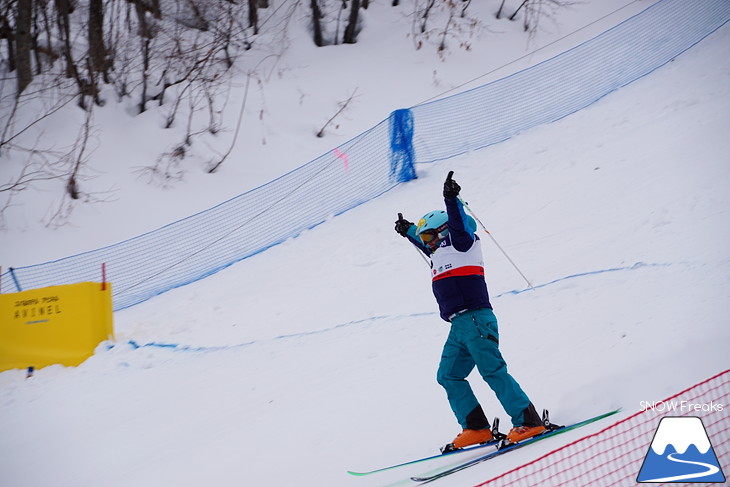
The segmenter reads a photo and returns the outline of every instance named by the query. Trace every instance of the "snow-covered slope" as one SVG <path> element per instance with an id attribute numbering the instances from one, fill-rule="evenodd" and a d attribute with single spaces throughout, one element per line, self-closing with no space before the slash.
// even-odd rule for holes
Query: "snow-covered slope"
<path id="1" fill-rule="evenodd" d="M 414 48 L 413 19 L 417 2 L 408 1 L 392 8 L 390 0 L 371 1 L 369 9 L 362 11 L 364 26 L 357 44 L 316 48 L 308 32 L 310 6 L 271 0 L 271 8 L 261 12 L 267 26 L 251 51 L 243 53 L 231 81 L 220 133 L 195 136 L 185 158 L 169 169 L 170 179 L 148 176 L 160 156 L 180 144 L 187 124 L 181 122 L 167 130 L 162 129 L 169 108 L 165 106 L 133 117 L 137 98 L 114 103 L 115 92 L 106 86 L 103 96 L 110 102 L 94 109 L 91 135 L 79 179 L 82 202 L 71 202 L 73 210 L 67 218 L 53 218 L 64 203 L 64 178 L 38 183 L 31 189 L 13 197 L 10 207 L 0 214 L 0 264 L 4 269 L 41 263 L 113 244 L 150 231 L 209 208 L 287 173 L 354 137 L 387 118 L 390 112 L 485 83 L 547 59 L 586 40 L 653 5 L 654 0 L 633 1 L 621 6 L 593 0 L 562 8 L 554 19 L 543 18 L 536 36 L 529 41 L 520 21 L 493 18 L 500 2 L 470 2 L 467 18 L 453 22 L 470 25 L 452 29 L 445 52 L 439 54 L 434 34 L 419 51 Z M 57 150 L 73 145 L 84 115 L 73 103 L 27 133 L 21 141 L 28 147 L 51 145 Z M 1 153 L 0 185 L 14 179 L 29 158 L 26 153 Z M 228 159 L 213 176 L 207 173 L 210 163 L 230 148 L 244 99 L 245 104 L 239 137 Z M 436 31 L 447 24 L 448 13 L 439 7 L 430 12 L 429 26 Z M 354 92 L 353 101 L 327 128 L 324 138 L 314 136 Z M 522 2 L 507 1 L 505 11 L 510 12 Z M 8 193 L 0 193 L 0 210 L 6 206 Z"/>
<path id="2" fill-rule="evenodd" d="M 22 370 L 0 373 L 0 485 L 16 487 L 35 486 L 340 486 L 409 485 L 408 476 L 428 470 L 423 466 L 366 478 L 348 477 L 346 470 L 371 468 L 433 453 L 459 431 L 435 374 L 447 326 L 438 318 L 424 261 L 391 229 L 397 211 L 412 219 L 441 205 L 440 188 L 447 171 L 454 170 L 466 200 L 536 287 L 524 292 L 524 282 L 487 237 L 483 239 L 489 287 L 500 323 L 501 347 L 512 372 L 539 408 L 550 408 L 554 420 L 566 423 L 621 406 L 627 414 L 639 409 L 641 400 L 659 400 L 727 367 L 725 346 L 730 340 L 726 316 L 730 278 L 728 210 L 730 206 L 730 139 L 730 66 L 726 54 L 730 33 L 727 25 L 669 65 L 569 117 L 468 156 L 419 167 L 419 178 L 300 236 L 194 284 L 167 293 L 115 315 L 117 343 L 101 345 L 95 355 L 77 368 L 47 367 L 27 381 Z M 593 430 L 586 428 L 453 476 L 446 485 L 473 485 Z M 487 386 L 475 375 L 471 380 L 487 414 L 506 417 Z"/>

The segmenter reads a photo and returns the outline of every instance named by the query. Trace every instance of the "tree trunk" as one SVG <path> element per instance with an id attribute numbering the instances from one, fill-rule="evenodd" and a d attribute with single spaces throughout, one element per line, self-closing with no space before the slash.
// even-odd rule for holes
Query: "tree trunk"
<path id="1" fill-rule="evenodd" d="M 509 20 L 513 21 L 518 13 L 530 0 L 524 0 L 521 4 L 514 12 L 509 18 Z"/>
<path id="2" fill-rule="evenodd" d="M 435 0 L 429 0 L 429 1 L 425 8 L 423 12 L 422 19 L 421 29 L 421 33 L 425 33 L 427 28 L 427 23 L 429 15 L 431 10 L 434 6 L 435 4 Z"/>
<path id="3" fill-rule="evenodd" d="M 471 2 L 471 0 L 462 0 L 463 5 L 460 16 L 463 18 L 465 17 L 465 13 Z"/>
<path id="4" fill-rule="evenodd" d="M 321 47 L 324 45 L 322 34 L 321 24 L 320 22 L 322 15 L 316 0 L 311 0 L 312 19 L 314 35 L 314 41 L 316 46 Z"/>
<path id="5" fill-rule="evenodd" d="M 17 9 L 15 43 L 15 57 L 17 72 L 17 96 L 19 96 L 31 82 L 33 78 L 31 62 L 31 56 L 32 42 L 31 38 L 32 0 L 18 0 Z"/>
<path id="6" fill-rule="evenodd" d="M 135 0 L 135 9 L 138 17 L 139 25 L 139 36 L 140 36 L 143 61 L 142 70 L 142 78 L 141 97 L 139 107 L 139 113 L 143 113 L 146 109 L 147 95 L 147 86 L 149 74 L 150 48 L 150 40 L 152 36 L 146 17 L 146 9 L 144 4 L 139 0 Z"/>
<path id="7" fill-rule="evenodd" d="M 249 10 L 248 14 L 249 22 L 249 27 L 254 27 L 254 34 L 259 34 L 258 19 L 258 11 L 257 13 L 258 5 L 258 0 L 248 0 L 248 4 Z"/>
<path id="8" fill-rule="evenodd" d="M 104 20 L 104 9 L 103 0 L 89 0 L 88 44 L 89 48 L 90 67 L 93 72 L 99 73 L 103 73 L 105 82 L 109 82 L 107 73 L 109 66 L 108 55 L 107 50 L 104 44 L 103 30 Z"/>
<path id="9" fill-rule="evenodd" d="M 10 26 L 8 19 L 4 14 L 0 13 L 0 39 L 6 39 L 7 45 L 7 50 L 8 70 L 11 72 L 16 69 L 15 54 L 15 35 L 13 30 Z"/>
<path id="10" fill-rule="evenodd" d="M 31 46 L 34 54 L 35 60 L 35 75 L 41 75 L 43 71 L 42 68 L 43 67 L 40 47 L 38 43 L 38 38 L 40 34 L 39 24 L 38 19 L 39 15 L 39 11 L 43 9 L 42 4 L 35 9 L 33 13 L 32 21 L 31 40 Z"/>
<path id="11" fill-rule="evenodd" d="M 351 0 L 350 8 L 351 8 L 348 24 L 345 30 L 344 37 L 344 43 L 348 44 L 352 44 L 356 43 L 357 37 L 357 24 L 359 16 L 360 4 L 360 0 Z"/>
<path id="12" fill-rule="evenodd" d="M 496 14 L 496 18 L 499 19 L 501 18 L 501 14 L 505 3 L 505 0 L 502 0 L 498 11 Z"/>
<path id="13" fill-rule="evenodd" d="M 72 56 L 70 37 L 71 38 L 69 16 L 71 11 L 71 7 L 68 0 L 56 0 L 55 2 L 57 14 L 57 20 L 61 38 L 63 41 L 63 54 L 66 61 L 66 77 L 78 80 L 78 71 Z"/>

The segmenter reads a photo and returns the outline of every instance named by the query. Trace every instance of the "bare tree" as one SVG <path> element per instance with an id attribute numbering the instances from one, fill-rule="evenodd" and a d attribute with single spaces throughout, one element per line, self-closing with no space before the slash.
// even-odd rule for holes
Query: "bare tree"
<path id="1" fill-rule="evenodd" d="M 463 5 L 460 16 L 463 18 L 466 16 L 466 11 L 467 9 L 470 5 L 472 0 L 462 0 Z"/>
<path id="2" fill-rule="evenodd" d="M 163 106 L 168 126 L 173 127 L 180 112 L 184 112 L 182 149 L 173 152 L 181 160 L 193 138 L 202 133 L 216 134 L 221 128 L 221 93 L 239 52 L 250 47 L 247 37 L 256 29 L 240 24 L 248 5 L 233 1 L 211 2 L 203 0 L 12 0 L 0 0 L 0 70 L 14 76 L 0 76 L 0 151 L 20 165 L 18 169 L 3 175 L 0 185 L 2 196 L 13 195 L 47 179 L 62 179 L 68 201 L 90 201 L 92 192 L 83 187 L 83 171 L 91 157 L 88 141 L 94 130 L 92 116 L 93 104 L 102 104 L 101 94 L 105 84 L 113 87 L 118 100 L 134 97 L 141 112 L 149 109 L 152 100 Z M 42 131 L 45 120 L 76 98 L 87 117 L 72 148 L 65 151 L 52 147 L 59 142 L 40 137 L 34 142 L 28 141 Z M 257 0 L 251 4 L 258 9 L 268 7 L 266 0 Z M 5 198 L 0 203 L 0 220 L 3 209 L 13 206 Z M 54 221 L 74 205 L 67 205 L 65 209 L 54 212 Z"/>
<path id="3" fill-rule="evenodd" d="M 469 5 L 469 0 L 425 0 L 424 4 L 416 1 L 414 11 L 412 15 L 413 20 L 411 35 L 416 49 L 421 49 L 426 43 L 435 46 L 440 57 L 445 56 L 450 42 L 465 50 L 469 50 L 471 46 L 469 39 L 480 31 L 482 24 L 478 19 L 467 14 L 467 9 Z M 443 21 L 443 28 L 437 25 Z"/>
<path id="4" fill-rule="evenodd" d="M 89 139 L 92 127 L 93 104 L 86 112 L 85 120 L 82 127 L 76 142 L 72 150 L 68 155 L 71 169 L 68 175 L 66 187 L 67 192 L 71 199 L 76 200 L 80 198 L 80 191 L 78 185 L 78 179 L 82 165 L 87 161 L 87 152 Z"/>
<path id="5" fill-rule="evenodd" d="M 156 170 L 145 173 L 160 175 L 168 182 L 174 181 L 197 140 L 213 146 L 210 136 L 223 132 L 222 121 L 232 73 L 242 67 L 236 61 L 256 43 L 266 50 L 266 67 L 242 65 L 260 88 L 276 72 L 278 60 L 290 42 L 287 25 L 303 13 L 310 19 L 314 44 L 356 43 L 362 24 L 362 9 L 369 8 L 369 0 L 296 0 L 270 3 L 266 0 L 0 0 L 0 71 L 6 75 L 0 77 L 0 150 L 6 155 L 14 152 L 13 161 L 27 161 L 27 167 L 0 181 L 0 191 L 13 194 L 47 178 L 57 178 L 64 183 L 66 199 L 71 202 L 86 202 L 91 192 L 82 175 L 92 161 L 88 141 L 94 130 L 91 112 L 111 93 L 118 101 L 132 100 L 140 113 L 153 110 L 161 119 L 161 126 L 179 131 L 180 139 L 162 154 Z M 472 0 L 416 0 L 411 34 L 418 47 L 427 42 L 444 57 L 452 45 L 469 49 L 469 38 L 481 28 L 467 9 Z M 73 151 L 58 149 L 39 137 L 45 122 L 59 107 L 55 100 L 74 101 L 87 113 Z M 555 5 L 565 5 L 570 0 L 526 0 L 513 16 L 523 15 L 531 32 L 537 28 L 538 20 L 550 14 Z M 237 136 L 226 142 L 220 160 L 204 167 L 213 173 L 233 151 Z M 320 137 L 340 117 L 355 96 L 355 91 L 319 131 Z M 236 136 L 245 122 L 241 111 L 236 129 Z M 388 3 L 398 7 L 400 0 L 392 0 Z M 246 112 L 259 110 L 246 107 Z"/>
<path id="6" fill-rule="evenodd" d="M 495 16 L 498 20 L 499 19 L 501 18 L 501 14 L 506 0 L 502 0 L 499 8 Z"/>
<path id="7" fill-rule="evenodd" d="M 339 107 L 338 111 L 326 122 L 316 135 L 318 137 L 324 137 L 326 128 L 340 115 L 345 111 L 355 98 L 357 88 L 355 88 L 350 96 L 345 100 L 338 103 Z"/>
<path id="8" fill-rule="evenodd" d="M 147 12 L 153 12 L 155 11 L 142 0 L 132 0 L 134 4 L 138 22 L 138 31 L 142 56 L 141 85 L 141 97 L 139 105 L 140 114 L 146 110 L 148 84 L 151 53 L 151 45 L 154 35 L 154 30 L 147 18 Z"/>
<path id="9" fill-rule="evenodd" d="M 0 0 L 0 39 L 5 39 L 7 48 L 7 55 L 6 59 L 8 71 L 12 72 L 16 70 L 15 53 L 15 33 L 11 22 L 12 0 Z"/>
<path id="10" fill-rule="evenodd" d="M 323 38 L 321 22 L 323 16 L 318 4 L 318 0 L 310 0 L 311 16 L 313 28 L 313 39 L 316 46 L 321 47 L 325 45 Z"/>
<path id="11" fill-rule="evenodd" d="M 523 1 L 519 6 L 513 13 L 509 18 L 509 20 L 515 20 L 516 17 L 519 12 L 525 5 L 529 3 L 529 0 L 523 0 Z"/>
<path id="12" fill-rule="evenodd" d="M 248 73 L 245 91 L 240 110 L 235 132 L 231 143 L 227 151 L 222 155 L 218 161 L 211 163 L 208 173 L 215 173 L 217 170 L 230 155 L 237 141 L 243 118 L 244 111 L 248 97 L 248 94 L 251 77 L 251 73 Z"/>
<path id="13" fill-rule="evenodd" d="M 348 24 L 345 30 L 343 42 L 347 44 L 352 44 L 356 43 L 357 38 L 360 4 L 360 0 L 351 0 L 350 5 L 350 12 Z"/>
<path id="14" fill-rule="evenodd" d="M 524 9 L 523 24 L 523 30 L 528 33 L 531 38 L 535 36 L 539 28 L 540 21 L 545 18 L 552 19 L 555 17 L 559 9 L 573 5 L 575 2 L 567 0 L 523 0 L 516 10 L 510 15 L 509 20 L 516 20 L 518 13 Z"/>
<path id="15" fill-rule="evenodd" d="M 258 17 L 258 0 L 248 0 L 248 7 L 249 11 L 248 13 L 249 23 L 249 27 L 253 28 L 255 34 L 259 34 Z"/>
<path id="16" fill-rule="evenodd" d="M 427 0 L 426 6 L 423 10 L 421 16 L 422 21 L 421 26 L 421 33 L 425 33 L 427 29 L 427 23 L 429 15 L 435 3 L 435 0 Z"/>
<path id="17" fill-rule="evenodd" d="M 107 51 L 104 40 L 104 7 L 103 0 L 89 0 L 88 35 L 88 48 L 90 64 L 90 70 L 94 73 L 102 73 L 106 83 L 109 83 L 108 70 L 110 68 Z"/>
<path id="18" fill-rule="evenodd" d="M 55 0 L 55 11 L 58 30 L 58 35 L 62 43 L 63 56 L 66 61 L 66 77 L 77 79 L 77 71 L 71 48 L 71 37 L 72 37 L 69 17 L 72 10 L 71 5 L 69 0 Z"/>
<path id="19" fill-rule="evenodd" d="M 449 10 L 449 16 L 445 28 L 444 28 L 438 50 L 440 53 L 446 49 L 446 38 L 454 16 L 453 8 Z"/>
<path id="20" fill-rule="evenodd" d="M 23 92 L 31 82 L 33 78 L 31 62 L 31 38 L 32 0 L 18 0 L 17 7 L 15 37 L 15 63 L 17 71 L 17 97 Z"/>

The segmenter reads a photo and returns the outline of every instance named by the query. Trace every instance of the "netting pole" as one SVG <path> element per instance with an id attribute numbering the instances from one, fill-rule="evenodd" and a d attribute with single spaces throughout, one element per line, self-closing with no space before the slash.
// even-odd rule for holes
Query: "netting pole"
<path id="1" fill-rule="evenodd" d="M 15 274 L 15 269 L 12 267 L 10 267 L 9 270 L 11 276 L 16 286 L 18 292 L 22 292 L 22 289 L 16 275 Z"/>
<path id="2" fill-rule="evenodd" d="M 102 263 L 101 266 L 102 277 L 102 281 L 101 290 L 104 291 L 106 290 L 106 263 Z"/>
<path id="3" fill-rule="evenodd" d="M 392 112 L 389 118 L 390 130 L 391 163 L 390 174 L 390 179 L 399 183 L 406 182 L 416 178 L 417 177 L 414 165 L 415 161 L 415 153 L 413 145 L 414 122 L 412 110 L 406 109 L 400 109 Z"/>

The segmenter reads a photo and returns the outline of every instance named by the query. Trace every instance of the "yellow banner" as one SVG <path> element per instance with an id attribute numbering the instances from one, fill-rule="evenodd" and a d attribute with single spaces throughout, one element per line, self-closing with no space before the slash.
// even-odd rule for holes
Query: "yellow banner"
<path id="1" fill-rule="evenodd" d="M 52 364 L 77 365 L 93 354 L 97 345 L 104 340 L 113 339 L 113 329 L 111 285 L 92 282 L 55 286 L 9 294 L 0 294 L 0 371 L 16 368 L 41 367 Z"/>

